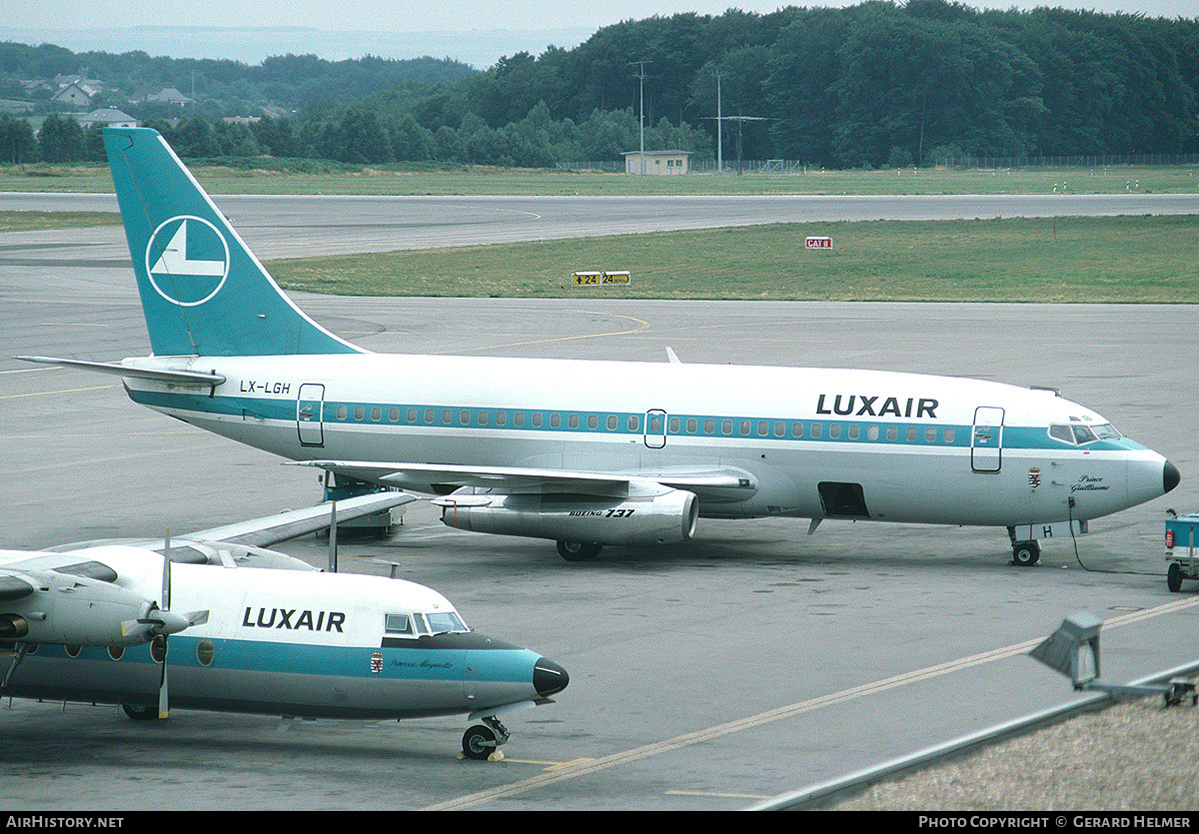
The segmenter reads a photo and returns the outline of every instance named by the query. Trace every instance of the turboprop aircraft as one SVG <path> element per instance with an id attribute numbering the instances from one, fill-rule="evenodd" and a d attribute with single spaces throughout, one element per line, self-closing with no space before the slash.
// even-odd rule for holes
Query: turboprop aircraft
<path id="1" fill-rule="evenodd" d="M 695 365 L 672 362 L 573 361 L 373 354 L 318 326 L 282 292 L 160 135 L 147 128 L 106 128 L 104 137 L 154 354 L 113 363 L 24 357 L 118 374 L 132 400 L 208 430 L 344 477 L 439 495 L 444 524 L 467 530 L 554 539 L 565 559 L 591 559 L 604 544 L 642 545 L 686 541 L 700 518 L 802 517 L 810 519 L 809 533 L 825 518 L 1007 527 L 1016 564 L 1036 564 L 1040 538 L 1084 531 L 1088 521 L 1156 498 L 1177 486 L 1180 472 L 1161 455 L 1121 435 L 1106 418 L 1054 392 L 970 379 L 862 370 Z"/>
<path id="2" fill-rule="evenodd" d="M 183 542 L 87 543 L 43 552 L 0 550 L 0 646 L 12 660 L 0 684 L 0 695 L 54 700 L 121 704 L 132 719 L 166 718 L 169 707 L 320 718 L 398 719 L 465 714 L 482 721 L 463 734 L 463 755 L 476 759 L 494 758 L 509 734 L 497 716 L 511 710 L 552 702 L 549 696 L 563 690 L 570 679 L 561 666 L 531 651 L 478 634 L 467 627 L 452 604 L 438 592 L 409 581 L 357 574 L 319 572 L 304 562 L 262 546 L 331 525 L 329 503 L 193 534 Z M 337 503 L 337 518 L 346 520 L 413 500 L 400 492 L 353 497 Z"/>

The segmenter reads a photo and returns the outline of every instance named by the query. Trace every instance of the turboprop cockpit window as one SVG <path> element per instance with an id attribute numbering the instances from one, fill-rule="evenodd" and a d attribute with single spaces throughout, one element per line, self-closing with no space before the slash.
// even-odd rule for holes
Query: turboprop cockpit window
<path id="1" fill-rule="evenodd" d="M 406 634 L 410 635 L 414 633 L 412 621 L 408 614 L 385 614 L 385 631 L 389 634 Z"/>
<path id="2" fill-rule="evenodd" d="M 427 613 L 424 615 L 427 620 L 429 628 L 432 633 L 453 632 L 465 632 L 469 630 L 454 611 L 440 612 Z"/>

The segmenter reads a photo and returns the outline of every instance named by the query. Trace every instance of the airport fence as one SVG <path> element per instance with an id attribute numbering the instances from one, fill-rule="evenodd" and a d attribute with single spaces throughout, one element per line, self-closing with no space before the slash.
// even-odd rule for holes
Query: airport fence
<path id="1" fill-rule="evenodd" d="M 934 161 L 936 167 L 965 170 L 972 169 L 1056 168 L 1069 167 L 1092 168 L 1110 166 L 1166 166 L 1199 165 L 1199 154 L 1143 154 L 1139 155 L 1086 155 L 1064 156 L 986 157 L 955 157 L 939 158 Z M 794 160 L 732 160 L 724 159 L 721 174 L 803 174 L 825 170 L 821 166 Z M 624 172 L 624 162 L 619 160 L 601 161 L 576 161 L 555 163 L 558 170 Z M 718 174 L 716 160 L 694 160 L 690 162 L 688 174 Z"/>
<path id="2" fill-rule="evenodd" d="M 1142 155 L 1088 155 L 1066 156 L 1002 157 L 953 157 L 936 160 L 940 167 L 963 169 L 998 169 L 1044 167 L 1079 167 L 1092 168 L 1108 166 L 1171 166 L 1199 164 L 1199 154 L 1146 154 Z"/>
<path id="3" fill-rule="evenodd" d="M 809 170 L 820 170 L 818 166 L 792 160 L 743 160 L 739 161 L 724 159 L 721 173 L 726 174 L 748 173 L 799 174 L 805 173 Z M 625 162 L 618 160 L 612 161 L 580 161 L 555 163 L 558 170 L 582 171 L 601 171 L 624 172 Z M 714 174 L 718 173 L 716 160 L 693 160 L 689 164 L 689 174 Z"/>

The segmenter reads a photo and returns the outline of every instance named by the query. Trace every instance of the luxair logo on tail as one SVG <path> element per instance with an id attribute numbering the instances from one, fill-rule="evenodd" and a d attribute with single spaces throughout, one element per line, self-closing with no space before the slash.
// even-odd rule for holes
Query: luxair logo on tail
<path id="1" fill-rule="evenodd" d="M 198 306 L 210 300 L 221 289 L 228 275 L 230 259 L 228 244 L 213 223 L 198 217 L 186 215 L 172 218 L 159 225 L 150 238 L 146 252 L 146 266 L 150 281 L 159 295 L 170 302 L 185 307 Z"/>

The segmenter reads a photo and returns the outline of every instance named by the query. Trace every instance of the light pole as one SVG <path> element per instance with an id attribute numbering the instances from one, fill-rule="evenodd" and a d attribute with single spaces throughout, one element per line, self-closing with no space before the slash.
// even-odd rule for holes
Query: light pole
<path id="1" fill-rule="evenodd" d="M 640 175 L 646 175 L 644 154 L 645 152 L 644 143 L 644 87 L 645 73 L 644 66 L 653 61 L 647 61 L 643 60 L 630 63 L 639 65 L 640 69 L 637 76 L 640 80 L 639 124 L 640 140 Z"/>
<path id="2" fill-rule="evenodd" d="M 721 97 L 721 73 L 717 69 L 714 73 L 717 84 L 717 115 L 716 119 L 717 123 L 717 174 L 723 174 L 722 155 L 722 120 Z"/>

